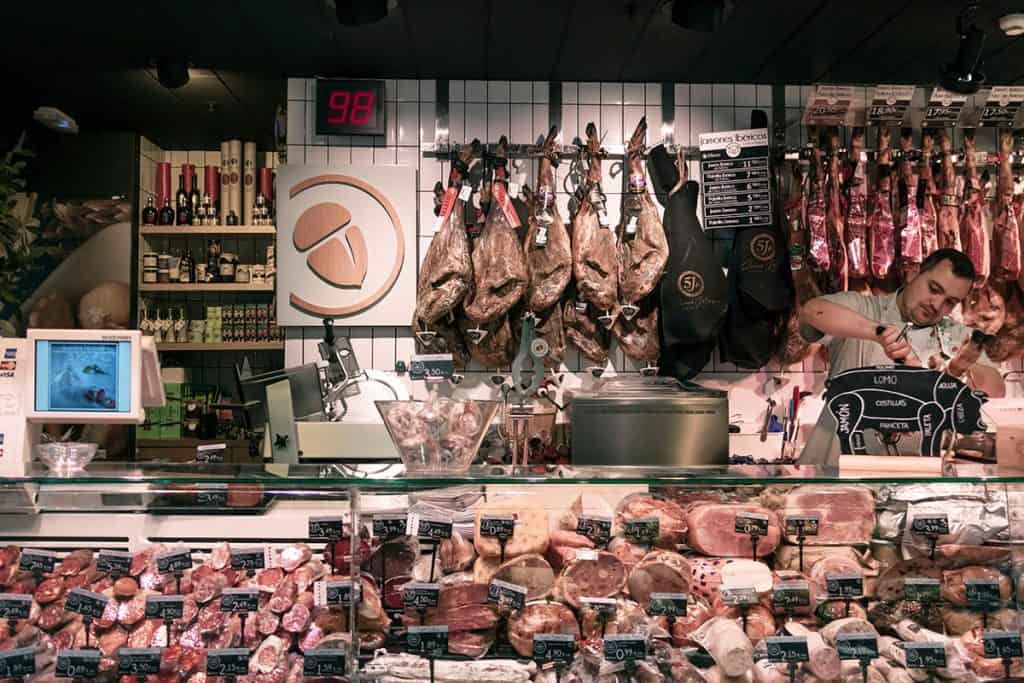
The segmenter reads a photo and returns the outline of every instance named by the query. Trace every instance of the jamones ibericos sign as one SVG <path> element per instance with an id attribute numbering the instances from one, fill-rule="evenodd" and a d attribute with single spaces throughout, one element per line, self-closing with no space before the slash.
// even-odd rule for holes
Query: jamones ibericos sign
<path id="1" fill-rule="evenodd" d="M 317 326 L 323 318 L 333 318 L 350 325 L 408 325 L 415 305 L 416 268 L 415 217 L 415 170 L 408 167 L 307 166 L 287 165 L 278 169 L 276 194 L 278 198 L 277 277 L 278 320 L 285 326 Z"/>

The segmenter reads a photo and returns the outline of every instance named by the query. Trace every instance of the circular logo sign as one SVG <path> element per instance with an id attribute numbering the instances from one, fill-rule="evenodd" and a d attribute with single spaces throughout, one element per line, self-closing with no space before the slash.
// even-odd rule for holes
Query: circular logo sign
<path id="1" fill-rule="evenodd" d="M 728 157 L 733 158 L 738 157 L 742 150 L 742 147 L 738 143 L 732 142 L 733 143 L 728 143 L 725 150 Z"/>
<path id="2" fill-rule="evenodd" d="M 775 256 L 775 240 L 773 236 L 769 234 L 763 233 L 756 236 L 751 240 L 750 247 L 750 252 L 757 260 L 766 262 L 772 260 Z"/>
<path id="3" fill-rule="evenodd" d="M 698 273 L 694 271 L 685 271 L 679 275 L 677 282 L 677 288 L 681 295 L 686 298 L 695 298 L 704 293 L 704 281 L 702 276 Z"/>

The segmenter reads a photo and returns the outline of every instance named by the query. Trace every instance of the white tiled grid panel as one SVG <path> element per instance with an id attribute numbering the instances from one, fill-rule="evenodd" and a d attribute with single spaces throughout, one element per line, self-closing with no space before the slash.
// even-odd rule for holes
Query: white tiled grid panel
<path id="1" fill-rule="evenodd" d="M 447 177 L 448 164 L 422 154 L 418 145 L 434 141 L 436 83 L 432 80 L 386 80 L 388 127 L 386 136 L 367 138 L 314 135 L 314 79 L 288 79 L 288 163 L 403 164 L 419 168 L 419 198 L 418 247 L 421 260 L 429 244 L 434 220 L 430 187 Z M 504 133 L 515 143 L 535 142 L 549 127 L 548 82 L 449 81 L 450 142 L 461 143 L 476 137 L 493 144 Z M 599 126 L 606 144 L 618 144 L 628 138 L 641 115 L 648 116 L 648 141 L 661 140 L 661 83 L 624 83 L 562 82 L 562 137 L 566 142 L 580 134 L 591 120 Z M 748 127 L 751 109 L 765 109 L 771 126 L 771 86 L 750 84 L 678 84 L 674 84 L 674 141 L 695 146 L 701 133 Z M 764 399 L 761 388 L 770 377 L 781 376 L 792 386 L 799 385 L 821 395 L 825 368 L 817 357 L 790 368 L 770 367 L 757 372 L 739 371 L 735 366 L 717 361 L 717 351 L 713 360 L 697 380 L 707 385 L 730 390 L 731 412 L 746 415 L 745 431 L 757 431 L 752 416 L 763 415 Z M 361 365 L 391 371 L 396 360 L 408 360 L 415 347 L 409 327 L 356 327 L 339 329 L 349 334 Z M 285 362 L 289 365 L 316 360 L 321 328 L 289 328 Z M 810 86 L 786 86 L 788 130 L 791 145 L 803 142 L 803 128 L 798 124 Z M 458 391 L 481 397 L 494 395 L 490 369 L 471 365 Z M 569 387 L 592 381 L 579 354 L 571 346 L 564 367 Z M 620 166 L 606 160 L 604 184 L 612 211 L 617 209 L 621 187 Z M 608 369 L 618 372 L 636 372 L 639 368 L 614 347 Z M 559 205 L 565 217 L 568 198 L 560 181 L 557 188 Z M 520 168 L 533 183 L 536 169 L 532 163 L 522 160 Z M 812 401 L 803 419 L 810 421 L 820 404 Z M 689 172 L 691 178 L 699 178 L 698 162 L 691 162 Z M 981 149 L 994 138 L 979 137 Z M 418 384 L 412 388 L 417 396 L 423 389 Z"/>

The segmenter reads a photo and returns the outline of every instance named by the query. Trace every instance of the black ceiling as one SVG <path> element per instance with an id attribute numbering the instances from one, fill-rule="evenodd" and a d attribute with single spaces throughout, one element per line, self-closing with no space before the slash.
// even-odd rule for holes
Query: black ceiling
<path id="1" fill-rule="evenodd" d="M 11 110 L 21 117 L 38 104 L 56 105 L 76 118 L 82 127 L 138 129 L 166 147 L 209 147 L 226 136 L 242 136 L 271 145 L 274 108 L 284 97 L 286 76 L 332 75 L 471 79 L 803 83 L 819 81 L 935 83 L 939 65 L 952 59 L 957 47 L 955 19 L 963 2 L 955 0 L 736 0 L 734 16 L 714 35 L 684 30 L 672 24 L 664 0 L 400 0 L 385 21 L 359 28 L 342 27 L 333 16 L 333 0 L 207 0 L 75 2 L 48 3 L 7 0 L 0 9 L 5 40 L 0 41 L 0 71 L 8 76 Z M 1024 0 L 983 2 L 979 20 L 988 31 L 985 53 L 990 83 L 1005 84 L 1024 82 L 1024 40 L 1006 38 L 994 23 L 1006 11 L 1024 12 Z M 200 70 L 186 87 L 171 92 L 158 84 L 150 65 L 156 55 L 186 57 Z"/>

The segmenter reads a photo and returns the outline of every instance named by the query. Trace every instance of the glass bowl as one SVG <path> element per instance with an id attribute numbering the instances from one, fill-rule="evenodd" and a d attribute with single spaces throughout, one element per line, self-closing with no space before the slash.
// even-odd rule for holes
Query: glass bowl
<path id="1" fill-rule="evenodd" d="M 92 460 L 97 450 L 98 445 L 94 443 L 72 442 L 52 442 L 37 445 L 35 449 L 40 460 L 51 470 L 59 474 L 76 472 L 85 468 Z"/>
<path id="2" fill-rule="evenodd" d="M 427 400 L 375 401 L 377 408 L 408 473 L 466 473 L 476 457 L 483 439 L 499 407 L 499 401 L 438 398 Z"/>

